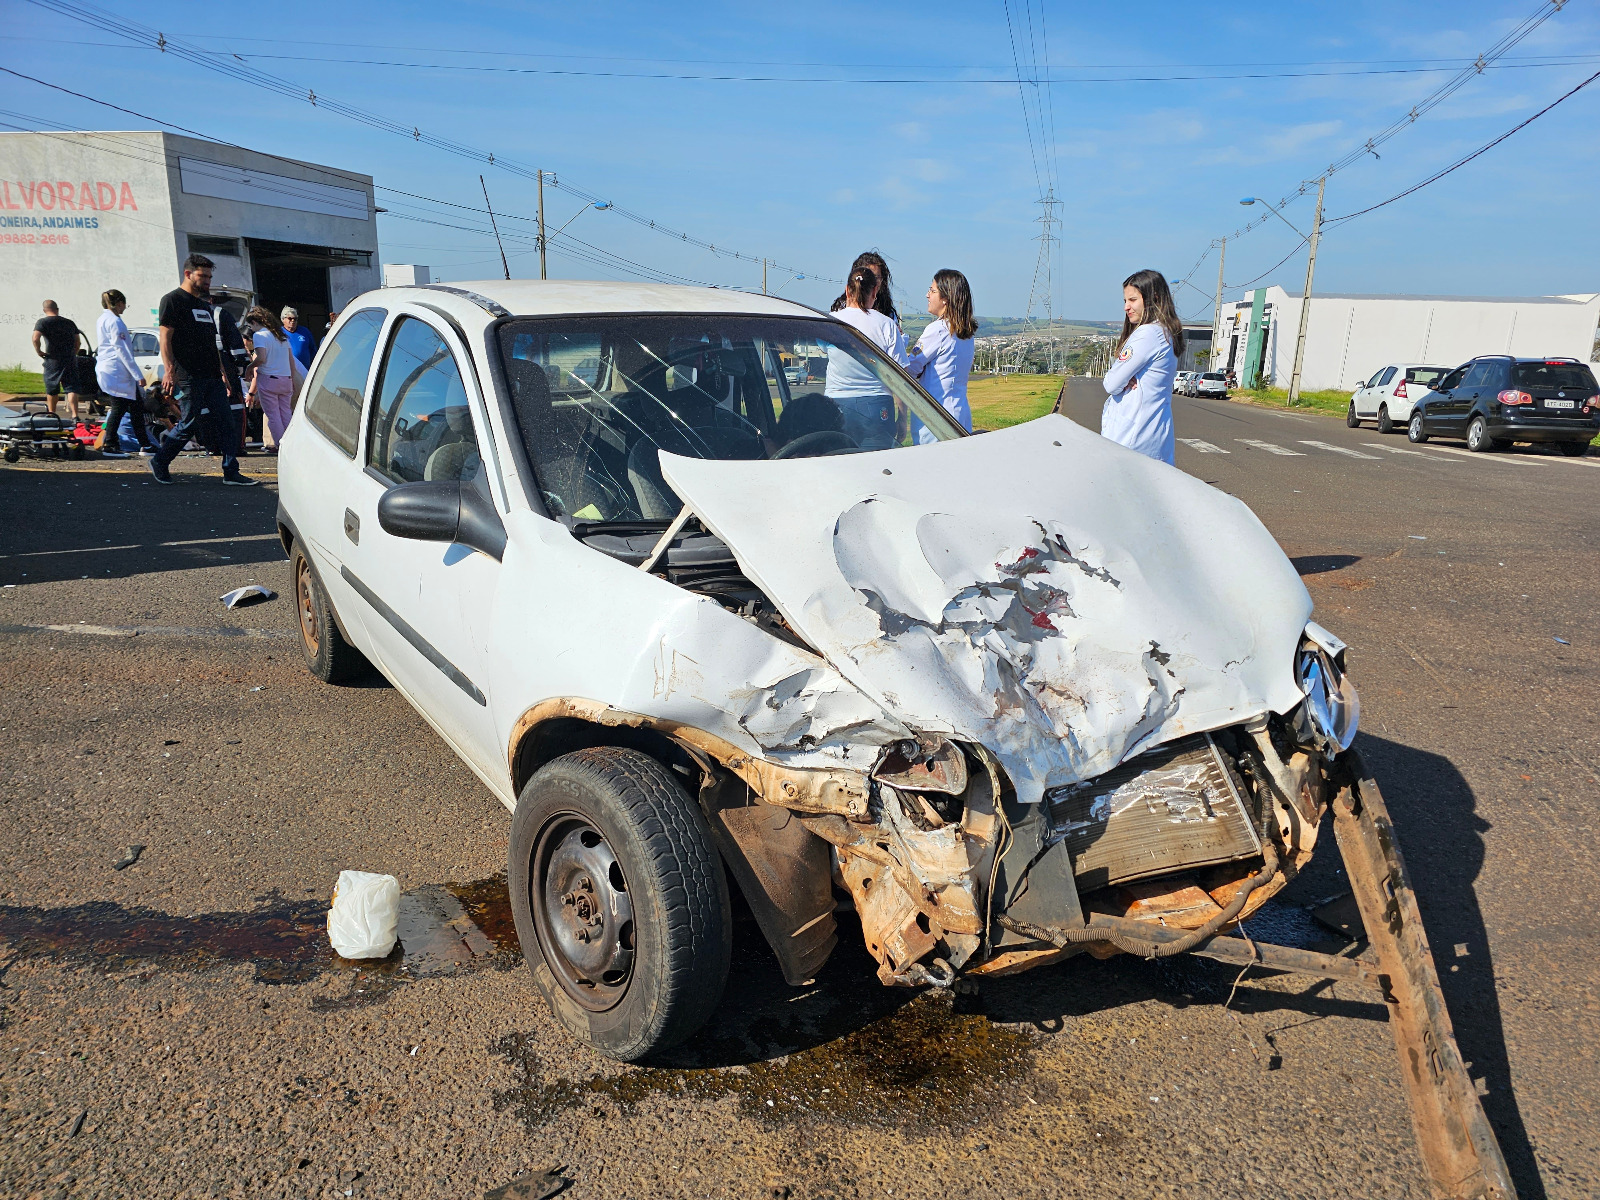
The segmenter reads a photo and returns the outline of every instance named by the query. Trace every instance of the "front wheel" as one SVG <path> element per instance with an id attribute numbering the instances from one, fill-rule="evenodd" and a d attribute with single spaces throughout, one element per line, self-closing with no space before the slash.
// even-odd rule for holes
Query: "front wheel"
<path id="1" fill-rule="evenodd" d="M 1347 427 L 1352 428 L 1357 428 L 1361 426 L 1361 421 L 1356 411 L 1353 398 L 1348 407 L 1346 418 Z"/>
<path id="2" fill-rule="evenodd" d="M 731 956 L 731 910 L 724 871 L 701 812 L 667 768 L 638 750 L 599 746 L 564 755 L 543 766 L 522 790 L 511 827 L 508 885 L 517 932 L 538 988 L 558 1020 L 575 1037 L 601 1054 L 635 1062 L 684 1041 L 702 1027 L 721 999 Z"/>
<path id="3" fill-rule="evenodd" d="M 1377 429 L 1380 434 L 1391 434 L 1394 430 L 1394 424 L 1391 418 L 1386 404 L 1380 406 L 1377 417 Z"/>
<path id="4" fill-rule="evenodd" d="M 1414 411 L 1407 425 L 1407 436 L 1409 441 L 1416 444 L 1428 442 L 1429 435 L 1424 430 L 1422 414 Z"/>
<path id="5" fill-rule="evenodd" d="M 1478 453 L 1486 453 L 1496 448 L 1493 440 L 1489 435 L 1486 422 L 1483 416 L 1479 415 L 1473 417 L 1468 427 L 1466 438 L 1467 447 L 1470 451 Z"/>

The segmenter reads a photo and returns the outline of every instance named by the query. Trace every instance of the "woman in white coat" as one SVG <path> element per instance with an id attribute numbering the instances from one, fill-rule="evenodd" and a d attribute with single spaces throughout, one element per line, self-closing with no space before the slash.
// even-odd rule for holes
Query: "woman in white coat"
<path id="1" fill-rule="evenodd" d="M 927 295 L 928 312 L 936 319 L 926 327 L 910 355 L 908 370 L 939 403 L 970 433 L 972 422 L 968 393 L 968 382 L 974 358 L 974 336 L 977 327 L 968 282 L 961 272 L 945 268 L 936 273 Z M 918 442 L 927 443 L 938 440 L 925 428 L 918 431 Z"/>
<path id="2" fill-rule="evenodd" d="M 149 443 L 143 405 L 138 395 L 144 378 L 131 349 L 131 338 L 121 315 L 126 309 L 126 297 L 116 288 L 102 293 L 103 311 L 97 322 L 96 379 L 101 392 L 110 398 L 109 410 L 103 425 L 104 435 L 101 453 L 110 458 L 125 458 L 129 455 L 121 447 L 118 428 L 125 413 L 130 418 L 136 443 L 135 449 L 145 451 Z"/>
<path id="3" fill-rule="evenodd" d="M 896 404 L 883 381 L 867 366 L 843 350 L 829 348 L 824 394 L 838 405 L 843 419 L 843 432 L 865 450 L 886 449 L 896 445 L 899 426 Z M 904 334 L 896 323 L 876 308 L 880 289 L 880 278 L 871 267 L 854 267 L 847 280 L 846 305 L 831 314 L 833 318 L 850 325 L 901 366 L 908 366 Z"/>
<path id="4" fill-rule="evenodd" d="M 1102 413 L 1101 432 L 1105 437 L 1131 449 L 1169 464 L 1174 462 L 1175 441 L 1172 414 L 1172 391 L 1178 359 L 1185 349 L 1182 329 L 1168 284 L 1159 272 L 1146 269 L 1134 273 L 1123 282 L 1125 323 L 1116 350 L 1116 360 L 1103 380 L 1108 397 Z"/>

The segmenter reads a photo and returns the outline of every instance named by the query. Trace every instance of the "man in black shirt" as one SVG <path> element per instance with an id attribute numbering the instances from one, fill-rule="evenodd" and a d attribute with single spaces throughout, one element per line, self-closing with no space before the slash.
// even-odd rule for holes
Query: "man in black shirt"
<path id="1" fill-rule="evenodd" d="M 238 486 L 255 486 L 257 481 L 239 473 L 240 416 L 244 406 L 242 389 L 233 363 L 234 347 L 225 343 L 239 337 L 226 313 L 210 304 L 209 296 L 214 264 L 202 255 L 192 254 L 183 263 L 182 285 L 162 298 L 157 317 L 164 392 L 178 402 L 182 411 L 178 423 L 168 432 L 149 462 L 152 475 L 159 483 L 171 483 L 169 465 L 203 423 L 215 434 L 222 454 L 223 483 Z"/>
<path id="2" fill-rule="evenodd" d="M 70 416 L 75 424 L 79 418 L 76 370 L 79 331 L 74 322 L 59 315 L 58 305 L 52 300 L 44 300 L 43 305 L 44 316 L 36 322 L 32 335 L 32 345 L 44 363 L 43 369 L 49 412 L 55 416 L 59 393 L 65 391 Z"/>

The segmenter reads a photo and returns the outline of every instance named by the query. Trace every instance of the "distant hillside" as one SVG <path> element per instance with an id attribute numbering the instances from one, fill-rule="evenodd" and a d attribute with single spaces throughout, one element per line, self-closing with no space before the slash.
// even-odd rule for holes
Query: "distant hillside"
<path id="1" fill-rule="evenodd" d="M 1029 325 L 1028 319 L 1019 317 L 994 317 L 978 316 L 978 337 L 1009 336 L 1022 333 Z M 1120 323 L 1062 318 L 1053 323 L 1062 336 L 1102 334 L 1120 329 Z M 932 320 L 926 312 L 902 314 L 902 325 L 909 339 L 915 340 Z M 1034 330 L 1042 330 L 1042 321 L 1036 320 L 1030 324 Z"/>

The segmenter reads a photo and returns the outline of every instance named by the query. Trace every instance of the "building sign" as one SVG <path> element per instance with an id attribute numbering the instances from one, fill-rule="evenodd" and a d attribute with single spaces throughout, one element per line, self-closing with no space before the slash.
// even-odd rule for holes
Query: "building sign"
<path id="1" fill-rule="evenodd" d="M 138 210 L 130 182 L 82 181 L 75 184 L 70 180 L 44 180 L 22 181 L 0 180 L 0 208 L 10 212 L 64 213 L 68 212 Z"/>

